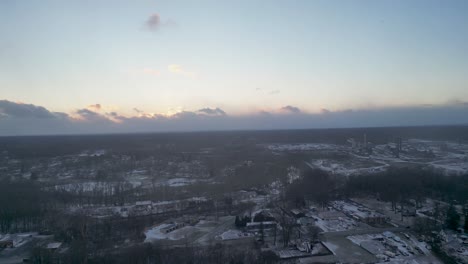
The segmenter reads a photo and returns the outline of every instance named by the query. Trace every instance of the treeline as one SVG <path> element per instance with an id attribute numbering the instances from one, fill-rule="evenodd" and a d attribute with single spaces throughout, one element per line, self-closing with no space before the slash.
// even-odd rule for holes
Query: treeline
<path id="1" fill-rule="evenodd" d="M 324 206 L 332 199 L 336 196 L 338 192 L 339 180 L 322 170 L 316 169 L 307 169 L 302 174 L 301 178 L 295 181 L 286 187 L 285 196 L 284 198 L 288 201 L 293 202 L 297 206 L 304 206 L 307 200 L 314 202 L 322 206 Z"/>
<path id="2" fill-rule="evenodd" d="M 43 216 L 47 208 L 48 195 L 39 188 L 38 184 L 27 181 L 14 182 L 6 181 L 0 181 L 0 231 L 4 233 L 12 231 L 17 232 L 28 231 L 33 230 L 42 224 L 43 220 Z"/>
<path id="3" fill-rule="evenodd" d="M 388 170 L 378 174 L 367 174 L 352 176 L 348 178 L 334 176 L 324 171 L 316 169 L 308 169 L 303 172 L 301 178 L 286 187 L 284 199 L 293 203 L 297 206 L 304 205 L 307 200 L 311 201 L 324 206 L 331 200 L 340 197 L 366 196 L 371 195 L 387 202 L 391 202 L 395 210 L 398 203 L 408 203 L 411 199 L 415 202 L 417 206 L 421 205 L 425 198 L 429 198 L 449 203 L 464 204 L 468 202 L 468 174 L 447 176 L 431 169 L 417 168 L 391 168 Z"/>
<path id="4" fill-rule="evenodd" d="M 468 126 L 427 126 L 423 127 L 392 127 L 370 128 L 324 129 L 312 129 L 256 131 L 193 132 L 189 133 L 164 133 L 97 135 L 41 136 L 0 137 L 0 149 L 6 150 L 16 158 L 25 158 L 50 157 L 74 154 L 85 149 L 111 149 L 116 152 L 122 152 L 127 153 L 135 151 L 147 156 L 154 152 L 155 148 L 164 145 L 178 145 L 178 150 L 195 151 L 203 147 L 214 147 L 226 145 L 278 143 L 322 142 L 344 144 L 349 137 L 360 138 L 365 134 L 375 143 L 385 143 L 396 136 L 404 138 L 418 138 L 438 140 L 468 140 Z"/>
<path id="5" fill-rule="evenodd" d="M 418 205 L 425 198 L 430 198 L 451 203 L 466 203 L 468 200 L 468 174 L 457 176 L 447 176 L 429 169 L 417 168 L 391 168 L 387 171 L 376 175 L 363 175 L 350 177 L 345 187 L 345 192 L 349 195 L 359 195 L 366 194 L 375 195 L 385 201 L 391 202 L 395 207 L 398 202 L 414 199 Z"/>
<path id="6" fill-rule="evenodd" d="M 236 264 L 249 263 L 270 264 L 278 262 L 278 258 L 271 252 L 261 252 L 258 248 L 247 245 L 249 247 L 239 247 L 228 245 L 217 244 L 203 248 L 190 246 L 178 248 L 163 248 L 159 246 L 147 243 L 124 248 L 110 252 L 105 252 L 89 251 L 83 242 L 75 242 L 65 254 L 59 254 L 37 248 L 33 252 L 31 262 L 40 264 L 53 263 L 61 263 L 80 264 L 84 263 L 93 264 L 118 264 L 123 263 L 145 264 L 168 263 L 194 264 L 217 263 Z"/>

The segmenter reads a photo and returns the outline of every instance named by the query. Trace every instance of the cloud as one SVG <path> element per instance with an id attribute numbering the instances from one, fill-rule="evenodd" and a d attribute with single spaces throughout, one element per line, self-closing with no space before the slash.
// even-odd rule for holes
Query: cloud
<path id="1" fill-rule="evenodd" d="M 9 135 L 43 134 L 53 134 L 64 133 L 69 131 L 67 127 L 70 125 L 70 119 L 68 114 L 59 112 L 52 112 L 41 106 L 37 106 L 32 104 L 28 104 L 13 102 L 6 100 L 0 100 L 0 136 Z"/>
<path id="2" fill-rule="evenodd" d="M 275 95 L 280 93 L 282 91 L 275 89 L 277 90 L 268 90 L 257 87 L 256 89 L 255 87 L 255 91 L 263 93 L 270 95 Z"/>
<path id="3" fill-rule="evenodd" d="M 151 31 L 155 32 L 162 28 L 163 27 L 173 27 L 177 26 L 177 24 L 174 20 L 170 19 L 167 20 L 163 22 L 159 14 L 157 13 L 152 13 L 147 19 L 144 24 L 145 28 Z"/>
<path id="4" fill-rule="evenodd" d="M 0 113 L 3 118 L 41 118 L 39 119 L 48 118 L 54 118 L 63 117 L 62 113 L 53 113 L 49 111 L 45 108 L 41 106 L 37 106 L 30 104 L 17 103 L 6 100 L 0 100 Z"/>
<path id="5" fill-rule="evenodd" d="M 88 109 L 97 111 L 101 110 L 101 104 L 92 104 L 94 105 L 90 105 L 86 108 Z"/>
<path id="6" fill-rule="evenodd" d="M 455 124 L 468 124 L 468 105 L 463 102 L 430 106 L 415 106 L 373 109 L 361 109 L 334 111 L 324 110 L 319 113 L 311 113 L 301 112 L 299 108 L 289 105 L 281 108 L 279 112 L 258 112 L 250 115 L 234 116 L 230 115 L 220 108 L 205 107 L 194 111 L 181 111 L 164 115 L 144 112 L 138 108 L 134 108 L 135 114 L 128 117 L 120 115 L 115 111 L 103 111 L 103 105 L 100 112 L 85 108 L 76 110 L 69 115 L 65 113 L 50 111 L 44 107 L 31 104 L 17 103 L 5 100 L 0 100 L 0 135 L 74 134 L 91 133 L 121 133 L 144 132 L 191 131 L 211 130 L 288 129 L 325 128 L 362 127 L 395 126 L 434 125 Z M 283 112 L 290 113 L 286 116 Z"/>
<path id="7" fill-rule="evenodd" d="M 191 71 L 186 71 L 181 65 L 175 64 L 170 64 L 172 65 L 168 65 L 168 69 L 171 73 L 183 75 L 189 77 L 196 77 L 196 73 Z"/>
<path id="8" fill-rule="evenodd" d="M 157 31 L 161 26 L 161 20 L 159 14 L 155 13 L 151 15 L 150 15 L 148 19 L 146 20 L 145 24 L 146 28 L 152 31 Z"/>
<path id="9" fill-rule="evenodd" d="M 197 112 L 208 115 L 212 115 L 225 116 L 226 114 L 222 109 L 218 108 L 213 109 L 211 108 L 201 108 L 203 109 L 199 109 Z"/>
<path id="10" fill-rule="evenodd" d="M 284 112 L 293 113 L 297 114 L 298 113 L 302 112 L 301 111 L 298 107 L 290 106 L 292 105 L 289 105 L 282 107 L 280 110 Z"/>
<path id="11" fill-rule="evenodd" d="M 100 116 L 101 115 L 97 113 L 88 109 L 84 108 L 82 109 L 80 109 L 75 112 L 76 114 L 84 119 L 89 120 L 87 119 L 92 119 Z"/>
<path id="12" fill-rule="evenodd" d="M 98 113 L 94 111 L 92 111 L 86 108 L 82 108 L 84 109 L 80 109 L 75 112 L 75 116 L 77 121 L 92 122 L 110 122 L 111 120 L 104 115 Z"/>

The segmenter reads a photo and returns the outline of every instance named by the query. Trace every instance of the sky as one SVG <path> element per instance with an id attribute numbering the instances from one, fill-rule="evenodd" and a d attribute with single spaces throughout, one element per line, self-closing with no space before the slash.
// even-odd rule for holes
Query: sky
<path id="1" fill-rule="evenodd" d="M 146 0 L 135 1 L 103 0 L 98 1 L 36 0 L 27 1 L 1 0 L 0 5 L 0 135 L 173 131 L 240 129 L 271 129 L 450 124 L 468 124 L 468 1 L 462 0 L 367 0 L 335 1 L 331 0 L 253 1 L 168 1 Z"/>

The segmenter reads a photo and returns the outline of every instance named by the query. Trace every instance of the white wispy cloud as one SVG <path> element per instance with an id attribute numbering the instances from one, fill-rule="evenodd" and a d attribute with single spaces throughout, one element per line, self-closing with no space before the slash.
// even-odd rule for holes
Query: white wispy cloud
<path id="1" fill-rule="evenodd" d="M 171 64 L 169 65 L 168 66 L 168 71 L 172 73 L 181 75 L 193 78 L 197 76 L 196 72 L 185 70 L 183 66 L 178 64 Z"/>

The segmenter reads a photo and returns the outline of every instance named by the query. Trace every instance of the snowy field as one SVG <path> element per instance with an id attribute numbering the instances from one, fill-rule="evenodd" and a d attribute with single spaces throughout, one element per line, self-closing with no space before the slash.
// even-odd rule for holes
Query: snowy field
<path id="1" fill-rule="evenodd" d="M 267 146 L 267 148 L 273 151 L 284 152 L 282 151 L 291 152 L 309 151 L 318 150 L 336 150 L 341 149 L 344 147 L 342 146 L 333 144 L 315 143 L 305 143 L 301 144 L 272 144 Z"/>
<path id="2" fill-rule="evenodd" d="M 230 229 L 222 233 L 221 235 L 217 236 L 217 239 L 224 240 L 231 240 L 244 238 L 249 237 L 253 237 L 253 233 L 243 232 L 239 230 L 234 230 Z"/>
<path id="3" fill-rule="evenodd" d="M 359 228 L 359 223 L 343 214 L 335 210 L 327 211 L 322 212 L 310 211 L 306 213 L 306 216 L 314 219 L 315 225 L 325 232 L 334 232 L 350 230 Z"/>
<path id="4" fill-rule="evenodd" d="M 169 223 L 161 224 L 150 229 L 145 232 L 145 238 L 146 236 L 145 242 L 154 242 L 160 240 L 179 240 L 192 238 L 197 235 L 210 231 L 210 227 L 207 222 L 202 220 L 193 226 L 185 226 L 167 233 L 163 230 L 173 225 L 173 223 Z"/>
<path id="5" fill-rule="evenodd" d="M 234 228 L 234 216 L 225 216 L 220 218 L 216 221 L 215 219 L 209 220 L 201 220 L 193 225 L 188 225 L 181 227 L 169 232 L 165 230 L 175 223 L 163 223 L 155 226 L 145 231 L 145 242 L 160 243 L 166 244 L 195 243 L 202 245 L 209 244 L 216 240 L 230 240 L 250 237 L 243 234 L 236 234 Z"/>
<path id="6" fill-rule="evenodd" d="M 367 217 L 384 217 L 383 215 L 363 206 L 359 204 L 355 203 L 351 201 L 347 202 L 348 201 L 333 201 L 331 204 L 334 208 L 348 215 L 359 218 L 359 219 L 363 219 Z"/>

